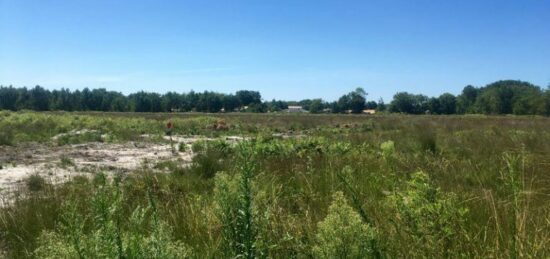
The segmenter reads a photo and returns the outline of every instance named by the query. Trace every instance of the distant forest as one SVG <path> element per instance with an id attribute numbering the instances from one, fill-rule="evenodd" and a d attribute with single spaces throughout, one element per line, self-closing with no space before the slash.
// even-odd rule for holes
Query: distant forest
<path id="1" fill-rule="evenodd" d="M 368 95 L 362 87 L 340 97 L 337 101 L 329 102 L 319 99 L 307 99 L 299 101 L 285 101 L 279 100 L 263 101 L 260 92 L 246 90 L 238 91 L 234 94 L 225 94 L 208 91 L 183 93 L 169 92 L 165 94 L 161 94 L 142 91 L 127 95 L 117 92 L 104 89 L 87 89 L 72 91 L 65 89 L 51 91 L 38 86 L 29 89 L 25 87 L 0 86 L 0 109 L 5 110 L 68 111 L 164 112 L 255 112 L 259 113 L 284 111 L 290 106 L 301 106 L 305 110 L 311 113 L 361 113 L 366 109 L 384 112 L 414 114 L 506 114 L 529 115 L 550 115 L 550 89 L 543 89 L 528 82 L 512 80 L 506 80 L 492 83 L 482 87 L 466 86 L 458 96 L 449 93 L 445 93 L 437 97 L 429 97 L 425 95 L 402 92 L 396 93 L 391 101 L 387 104 L 381 99 L 377 101 L 367 99 Z"/>

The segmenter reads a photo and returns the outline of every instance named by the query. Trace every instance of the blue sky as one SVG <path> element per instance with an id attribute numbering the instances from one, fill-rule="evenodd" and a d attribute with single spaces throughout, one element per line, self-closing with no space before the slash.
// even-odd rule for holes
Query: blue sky
<path id="1" fill-rule="evenodd" d="M 181 92 L 210 90 L 227 93 L 242 89 L 258 90 L 266 100 L 273 98 L 291 100 L 320 97 L 330 101 L 359 86 L 365 88 L 371 99 L 384 98 L 387 102 L 398 90 L 435 96 L 447 91 L 457 95 L 467 83 L 479 86 L 501 79 L 522 79 L 543 87 L 550 83 L 550 0 L 491 1 L 487 0 L 435 1 L 431 0 L 331 1 L 316 0 L 194 1 L 124 1 L 0 0 L 0 85 L 33 86 L 38 84 L 50 89 L 65 87 L 75 89 L 102 87 L 128 94 L 140 90 L 160 92 L 175 91 Z"/>

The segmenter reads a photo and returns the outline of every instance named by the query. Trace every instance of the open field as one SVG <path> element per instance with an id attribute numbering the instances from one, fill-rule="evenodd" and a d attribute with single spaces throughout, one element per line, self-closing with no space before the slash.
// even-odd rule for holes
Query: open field
<path id="1" fill-rule="evenodd" d="M 0 211 L 0 249 L 8 258 L 183 258 L 232 258 L 236 257 L 311 258 L 457 258 L 545 258 L 550 257 L 550 121 L 547 117 L 505 116 L 306 115 L 268 114 L 74 113 L 52 112 L 0 112 L 0 193 L 2 200 Z M 165 124 L 170 119 L 174 124 L 172 143 L 165 133 Z"/>

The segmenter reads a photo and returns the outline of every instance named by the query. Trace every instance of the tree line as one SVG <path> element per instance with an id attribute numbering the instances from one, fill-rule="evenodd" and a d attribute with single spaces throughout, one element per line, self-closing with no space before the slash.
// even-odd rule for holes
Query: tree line
<path id="1" fill-rule="evenodd" d="M 379 112 L 384 112 L 414 114 L 464 114 L 468 113 L 491 114 L 544 115 L 550 115 L 550 90 L 541 88 L 528 82 L 513 80 L 496 81 L 483 87 L 466 86 L 458 96 L 446 92 L 438 97 L 429 97 L 425 95 L 402 92 L 396 93 L 389 104 L 385 104 L 383 100 L 367 100 L 368 93 L 362 88 L 358 88 L 353 91 L 342 96 L 337 101 L 329 102 L 319 99 L 307 99 L 299 101 L 287 101 L 279 100 L 263 101 L 259 91 L 242 90 L 232 94 L 226 94 L 209 91 L 181 93 L 171 92 L 161 94 L 141 91 L 127 95 L 114 91 L 108 91 L 104 88 L 96 89 L 85 89 L 72 91 L 68 89 L 54 90 L 47 90 L 40 86 L 32 88 L 7 86 L 0 86 L 0 109 L 6 110 L 67 111 L 168 112 L 254 112 L 258 113 L 283 111 L 292 105 L 299 106 L 312 113 L 361 113 L 365 110 L 375 110 Z"/>

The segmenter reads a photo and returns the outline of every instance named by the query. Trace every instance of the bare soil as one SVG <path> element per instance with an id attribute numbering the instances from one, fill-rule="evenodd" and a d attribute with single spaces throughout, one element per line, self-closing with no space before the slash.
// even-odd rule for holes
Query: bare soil
<path id="1" fill-rule="evenodd" d="M 133 171 L 143 166 L 148 166 L 160 161 L 175 160 L 185 164 L 191 162 L 193 155 L 190 147 L 184 152 L 177 152 L 177 146 L 180 142 L 190 146 L 193 142 L 206 138 L 196 137 L 174 137 L 174 147 L 176 152 L 173 152 L 170 143 L 154 143 L 149 141 L 131 142 L 120 144 L 96 142 L 81 144 L 58 146 L 51 144 L 27 143 L 16 146 L 0 146 L 0 193 L 21 183 L 30 175 L 37 174 L 42 176 L 54 183 L 64 182 L 73 176 L 95 172 L 99 170 L 107 173 L 120 172 L 124 173 Z"/>

